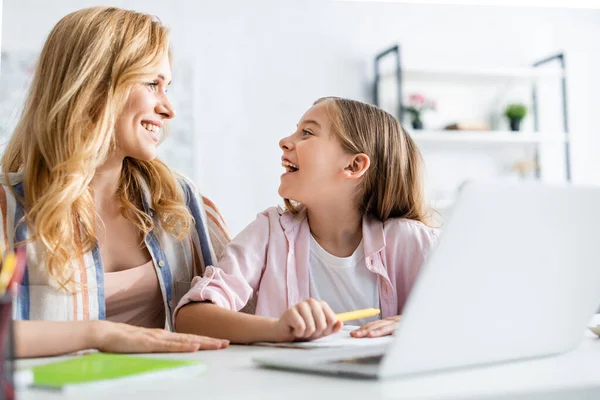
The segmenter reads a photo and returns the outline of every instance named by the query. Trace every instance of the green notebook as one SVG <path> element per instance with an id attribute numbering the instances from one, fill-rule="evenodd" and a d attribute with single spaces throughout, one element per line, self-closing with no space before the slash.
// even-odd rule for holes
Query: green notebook
<path id="1" fill-rule="evenodd" d="M 201 361 L 181 360 L 101 353 L 93 353 L 64 361 L 32 367 L 33 380 L 32 385 L 36 387 L 63 390 L 76 390 L 81 389 L 88 390 L 125 383 L 161 378 L 176 378 L 196 376 L 205 371 L 206 365 Z"/>

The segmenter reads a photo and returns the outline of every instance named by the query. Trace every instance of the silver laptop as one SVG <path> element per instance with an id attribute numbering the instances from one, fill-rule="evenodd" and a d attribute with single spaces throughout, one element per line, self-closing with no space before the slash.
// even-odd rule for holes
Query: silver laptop
<path id="1" fill-rule="evenodd" d="M 255 363 L 270 367 L 380 378 L 539 357 L 561 353 L 574 348 L 582 340 L 586 326 L 600 303 L 600 235 L 600 188 L 544 184 L 540 183 L 472 182 L 463 186 L 451 215 L 444 225 L 437 247 L 430 255 L 416 282 L 395 332 L 392 344 L 382 347 L 303 351 L 292 350 L 254 358 Z"/>

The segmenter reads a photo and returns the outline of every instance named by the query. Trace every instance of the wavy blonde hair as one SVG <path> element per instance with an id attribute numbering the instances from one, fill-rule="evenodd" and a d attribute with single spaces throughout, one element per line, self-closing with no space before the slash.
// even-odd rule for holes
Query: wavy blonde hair
<path id="1" fill-rule="evenodd" d="M 17 197 L 25 206 L 25 221 L 31 233 L 29 241 L 38 240 L 43 247 L 43 257 L 48 273 L 61 288 L 70 289 L 74 288 L 73 264 L 96 246 L 96 217 L 91 182 L 96 170 L 116 148 L 115 124 L 132 88 L 151 78 L 152 70 L 165 55 L 170 56 L 168 30 L 152 15 L 111 7 L 93 7 L 74 12 L 61 19 L 50 33 L 42 49 L 21 117 L 2 157 L 2 170 L 8 180 L 8 173 L 21 171 L 24 175 L 24 198 Z M 173 172 L 161 160 L 143 161 L 125 158 L 118 188 L 122 215 L 137 226 L 144 235 L 153 230 L 154 220 L 142 209 L 141 188 L 147 184 L 150 190 L 152 206 L 157 213 L 164 228 L 180 239 L 189 232 L 192 217 L 186 207 L 184 194 Z"/>
<path id="2" fill-rule="evenodd" d="M 375 106 L 353 100 L 336 97 L 325 97 L 317 100 L 314 105 L 324 103 L 332 126 L 332 133 L 336 136 L 344 150 L 349 154 L 366 154 L 371 160 L 370 166 L 364 175 L 356 196 L 356 200 L 361 214 L 372 216 L 382 221 L 392 218 L 405 218 L 415 220 L 430 226 L 432 219 L 424 198 L 423 181 L 423 163 L 421 154 L 417 146 L 410 136 L 392 115 Z M 285 199 L 286 208 L 292 212 L 298 212 L 297 204 L 292 203 L 289 199 Z"/>

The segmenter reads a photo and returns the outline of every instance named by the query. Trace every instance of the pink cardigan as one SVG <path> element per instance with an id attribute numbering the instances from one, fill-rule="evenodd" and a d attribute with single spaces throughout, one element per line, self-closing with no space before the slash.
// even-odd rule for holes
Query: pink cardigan
<path id="1" fill-rule="evenodd" d="M 221 307 L 236 311 L 242 309 L 255 293 L 257 295 L 256 315 L 280 317 L 285 310 L 297 303 L 309 298 L 309 266 L 310 232 L 306 212 L 303 208 L 298 214 L 286 213 L 280 208 L 272 207 L 259 214 L 256 219 L 227 245 L 217 266 L 208 266 L 203 277 L 194 277 L 191 288 L 180 301 L 175 312 L 189 302 L 210 301 Z M 399 315 L 417 276 L 428 254 L 437 241 L 437 230 L 416 221 L 400 218 L 389 219 L 383 222 L 366 216 L 363 220 L 363 243 L 367 268 L 378 276 L 380 303 L 383 318 Z"/>

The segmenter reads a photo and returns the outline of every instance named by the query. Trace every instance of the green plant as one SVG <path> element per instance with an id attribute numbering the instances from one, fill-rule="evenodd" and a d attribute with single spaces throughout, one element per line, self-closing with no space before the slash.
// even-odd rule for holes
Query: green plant
<path id="1" fill-rule="evenodd" d="M 509 104 L 506 108 L 504 113 L 506 117 L 510 120 L 519 120 L 523 119 L 526 115 L 527 113 L 527 109 L 525 105 L 516 103 L 514 104 Z"/>

